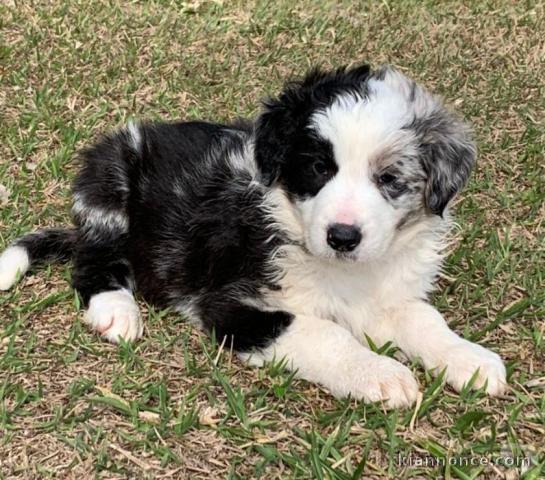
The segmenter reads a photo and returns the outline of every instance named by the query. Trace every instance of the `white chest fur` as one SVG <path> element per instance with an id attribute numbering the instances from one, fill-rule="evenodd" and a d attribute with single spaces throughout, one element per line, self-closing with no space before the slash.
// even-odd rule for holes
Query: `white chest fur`
<path id="1" fill-rule="evenodd" d="M 433 228 L 420 227 L 400 234 L 389 250 L 389 254 L 379 262 L 361 264 L 316 258 L 297 248 L 288 248 L 277 260 L 283 272 L 280 282 L 281 290 L 267 295 L 267 303 L 272 307 L 282 309 L 294 314 L 309 315 L 319 318 L 333 320 L 351 331 L 355 336 L 361 336 L 371 322 L 379 321 L 386 310 L 406 301 L 425 297 L 433 288 L 434 280 L 440 269 L 441 261 L 441 240 L 446 227 L 434 221 Z"/>

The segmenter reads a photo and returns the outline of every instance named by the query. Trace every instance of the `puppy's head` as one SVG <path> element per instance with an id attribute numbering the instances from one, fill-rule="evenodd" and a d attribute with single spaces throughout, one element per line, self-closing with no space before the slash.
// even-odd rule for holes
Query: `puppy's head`
<path id="1" fill-rule="evenodd" d="M 304 228 L 306 246 L 312 254 L 327 258 L 340 258 L 358 261 L 375 261 L 385 254 L 398 233 L 431 215 L 442 215 L 449 202 L 463 186 L 475 161 L 475 148 L 465 124 L 446 109 L 436 97 L 392 67 L 385 67 L 373 72 L 367 65 L 328 73 L 315 70 L 300 82 L 289 83 L 279 97 L 266 102 L 264 111 L 258 120 L 256 131 L 255 154 L 263 183 L 270 186 L 276 183 L 285 190 L 300 215 Z"/>

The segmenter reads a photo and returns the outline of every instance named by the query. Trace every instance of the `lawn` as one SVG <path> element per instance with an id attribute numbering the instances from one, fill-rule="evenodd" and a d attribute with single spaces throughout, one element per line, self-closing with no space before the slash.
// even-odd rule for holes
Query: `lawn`
<path id="1" fill-rule="evenodd" d="M 413 364 L 423 392 L 422 402 L 412 409 L 387 412 L 349 400 L 339 401 L 317 386 L 293 378 L 277 364 L 261 370 L 249 369 L 174 314 L 142 305 L 146 317 L 145 338 L 133 344 L 109 345 L 86 329 L 77 297 L 69 285 L 70 266 L 56 266 L 31 274 L 10 292 L 0 292 L 0 478 L 229 478 L 236 479 L 477 478 L 545 478 L 545 205 L 544 115 L 545 111 L 545 10 L 543 2 L 395 2 L 290 2 L 60 1 L 4 1 L 0 6 L 0 249 L 24 231 L 69 222 L 70 184 L 78 165 L 75 152 L 99 134 L 132 118 L 225 120 L 258 113 L 260 98 L 278 91 L 284 80 L 315 64 L 327 67 L 364 61 L 394 64 L 441 95 L 474 124 L 479 150 L 478 166 L 468 187 L 457 201 L 455 237 L 434 302 L 457 332 L 500 353 L 508 365 L 510 389 L 502 398 L 489 399 L 481 392 L 455 393 Z"/>

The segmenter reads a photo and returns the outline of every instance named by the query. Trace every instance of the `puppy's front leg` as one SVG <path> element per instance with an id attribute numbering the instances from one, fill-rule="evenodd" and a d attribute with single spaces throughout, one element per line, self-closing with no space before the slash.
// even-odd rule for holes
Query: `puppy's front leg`
<path id="1" fill-rule="evenodd" d="M 419 357 L 427 369 L 433 369 L 437 374 L 446 367 L 446 381 L 458 391 L 470 380 L 478 369 L 478 375 L 473 387 L 479 388 L 487 382 L 486 392 L 492 395 L 497 395 L 504 392 L 506 385 L 506 373 L 504 365 L 500 357 L 495 353 L 477 344 L 471 342 L 460 337 L 450 330 L 441 314 L 429 304 L 421 301 L 405 303 L 388 311 L 378 327 L 379 337 L 392 339 L 398 347 L 412 358 Z"/>
<path id="2" fill-rule="evenodd" d="M 411 406 L 417 398 L 418 384 L 409 369 L 400 363 L 388 357 L 379 355 L 362 346 L 347 330 L 333 322 L 307 316 L 297 316 L 286 330 L 266 349 L 241 356 L 251 364 L 260 365 L 265 361 L 286 359 L 289 368 L 296 370 L 298 377 L 323 385 L 330 390 L 332 394 L 338 397 L 351 396 L 368 402 L 383 401 L 388 408 Z"/>

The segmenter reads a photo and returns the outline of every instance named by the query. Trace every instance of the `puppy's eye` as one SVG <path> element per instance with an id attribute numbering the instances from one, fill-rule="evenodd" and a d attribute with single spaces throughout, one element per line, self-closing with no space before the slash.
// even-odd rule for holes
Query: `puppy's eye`
<path id="1" fill-rule="evenodd" d="M 326 163 L 325 162 L 321 160 L 317 160 L 317 161 L 313 163 L 313 168 L 314 172 L 318 175 L 323 176 L 327 175 L 329 173 L 329 169 Z"/>
<path id="2" fill-rule="evenodd" d="M 387 185 L 392 183 L 396 181 L 397 177 L 389 173 L 384 173 L 378 177 L 378 180 L 381 185 Z"/>

